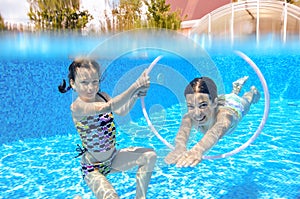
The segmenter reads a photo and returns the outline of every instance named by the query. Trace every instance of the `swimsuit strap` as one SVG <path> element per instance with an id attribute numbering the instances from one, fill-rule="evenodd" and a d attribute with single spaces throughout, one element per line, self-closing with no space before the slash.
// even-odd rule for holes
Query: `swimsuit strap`
<path id="1" fill-rule="evenodd" d="M 79 157 L 85 153 L 87 151 L 88 151 L 85 147 L 81 148 L 81 147 L 78 143 L 77 146 L 76 150 L 78 153 L 78 155 L 73 158 L 75 158 Z"/>
<path id="2" fill-rule="evenodd" d="M 98 92 L 97 95 L 98 93 L 98 97 L 99 95 L 103 100 L 104 98 L 105 102 L 109 102 L 108 101 L 104 96 L 104 95 Z"/>

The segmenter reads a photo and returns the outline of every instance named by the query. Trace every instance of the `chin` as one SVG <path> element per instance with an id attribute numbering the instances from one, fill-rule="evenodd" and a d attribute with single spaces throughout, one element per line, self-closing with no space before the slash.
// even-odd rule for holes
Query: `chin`
<path id="1" fill-rule="evenodd" d="M 86 96 L 83 98 L 87 101 L 94 101 L 95 100 L 95 96 Z"/>

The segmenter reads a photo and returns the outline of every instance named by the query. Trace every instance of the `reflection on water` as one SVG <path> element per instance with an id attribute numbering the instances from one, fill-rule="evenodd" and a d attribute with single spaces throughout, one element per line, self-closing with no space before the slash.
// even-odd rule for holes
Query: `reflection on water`
<path id="1" fill-rule="evenodd" d="M 161 199 L 168 198 L 244 198 L 245 194 L 257 198 L 297 198 L 299 187 L 299 165 L 297 150 L 299 137 L 298 130 L 300 114 L 296 106 L 289 106 L 288 100 L 281 101 L 273 100 L 271 104 L 271 112 L 268 123 L 263 132 L 252 145 L 239 153 L 229 158 L 213 160 L 205 160 L 195 168 L 178 168 L 166 165 L 162 160 L 170 150 L 163 144 L 150 132 L 144 119 L 140 118 L 139 122 L 128 125 L 119 129 L 117 139 L 120 148 L 131 146 L 137 146 L 154 147 L 158 154 L 158 159 L 149 190 L 148 197 Z M 1 164 L 0 190 L 4 198 L 18 198 L 22 197 L 33 198 L 49 197 L 54 198 L 71 198 L 76 194 L 82 195 L 86 198 L 95 198 L 87 187 L 82 179 L 79 167 L 79 159 L 73 159 L 77 154 L 75 150 L 76 144 L 81 142 L 76 132 L 68 135 L 54 136 L 40 139 L 34 138 L 3 144 L 0 150 L 2 155 Z M 231 150 L 240 145 L 251 136 L 258 125 L 261 115 L 257 113 L 263 108 L 263 103 L 259 102 L 250 112 L 234 134 L 225 138 L 213 149 L 212 153 Z M 135 171 L 116 174 L 111 174 L 107 176 L 122 198 L 133 198 L 135 193 Z M 171 143 L 179 127 L 180 113 L 176 107 L 166 110 L 167 121 L 159 128 L 161 135 Z M 193 132 L 191 143 L 196 142 L 200 135 Z M 151 115 L 155 122 L 159 115 Z M 288 113 L 293 113 L 294 119 L 290 119 Z"/>
<path id="2" fill-rule="evenodd" d="M 141 111 L 141 106 L 139 100 L 128 118 L 123 121 L 117 117 L 118 133 L 117 140 L 120 148 L 131 146 L 147 146 L 156 148 L 159 158 L 150 186 L 148 198 L 242 198 L 246 195 L 256 198 L 299 198 L 299 157 L 298 148 L 300 117 L 299 107 L 300 93 L 300 71 L 299 43 L 295 42 L 290 45 L 284 45 L 266 39 L 264 45 L 253 42 L 243 42 L 232 45 L 221 41 L 214 41 L 214 45 L 208 47 L 204 41 L 205 50 L 199 51 L 203 59 L 193 59 L 188 56 L 188 51 L 181 54 L 182 50 L 169 47 L 176 39 L 170 39 L 166 49 L 125 49 L 124 53 L 112 61 L 106 57 L 101 59 L 101 63 L 105 69 L 105 77 L 100 88 L 112 95 L 118 92 L 114 85 L 121 85 L 150 64 L 157 55 L 163 53 L 164 57 L 150 74 L 152 83 L 146 98 L 146 107 L 153 123 L 160 133 L 168 142 L 172 143 L 179 127 L 185 107 L 180 106 L 183 96 L 183 88 L 179 81 L 185 82 L 203 73 L 210 74 L 208 69 L 214 68 L 215 76 L 220 82 L 219 87 L 225 92 L 231 91 L 231 82 L 242 76 L 249 75 L 245 90 L 254 84 L 262 91 L 259 80 L 251 67 L 235 54 L 233 50 L 239 50 L 247 54 L 259 67 L 266 79 L 271 95 L 271 111 L 266 125 L 262 133 L 248 148 L 230 158 L 214 160 L 206 160 L 194 169 L 186 168 L 179 169 L 165 164 L 162 159 L 170 150 L 154 136 L 149 129 Z M 61 95 L 56 88 L 63 78 L 67 78 L 67 69 L 73 57 L 79 54 L 89 54 L 93 52 L 102 52 L 101 43 L 109 39 L 107 35 L 99 37 L 65 36 L 18 33 L 8 35 L 1 33 L 0 42 L 4 50 L 0 50 L 0 94 L 2 106 L 0 112 L 4 119 L 0 136 L 2 158 L 0 162 L 0 190 L 4 198 L 18 198 L 22 197 L 35 198 L 70 198 L 76 194 L 84 195 L 84 198 L 95 198 L 82 180 L 79 168 L 79 159 L 74 159 L 76 144 L 81 143 L 72 123 L 69 108 L 73 98 L 72 93 Z M 243 120 L 235 133 L 222 139 L 212 150 L 212 154 L 227 152 L 243 144 L 255 131 L 262 117 L 264 106 L 264 97 L 260 102 L 251 108 L 250 112 Z M 127 172 L 108 176 L 122 198 L 133 198 L 135 191 L 135 173 Z M 202 137 L 198 132 L 192 132 L 190 146 Z M 103 45 L 112 52 L 123 44 L 108 46 L 109 42 Z M 202 64 L 210 67 L 202 68 Z"/>

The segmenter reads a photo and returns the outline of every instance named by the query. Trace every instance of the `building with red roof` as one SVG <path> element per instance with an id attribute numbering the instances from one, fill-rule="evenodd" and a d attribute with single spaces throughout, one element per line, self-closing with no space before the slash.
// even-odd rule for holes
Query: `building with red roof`
<path id="1" fill-rule="evenodd" d="M 189 31 L 194 21 L 200 19 L 209 13 L 218 8 L 224 5 L 228 4 L 232 2 L 231 0 L 179 0 L 166 0 L 166 4 L 170 4 L 172 12 L 177 11 L 179 11 L 181 15 L 183 22 L 181 26 L 183 32 Z"/>
<path id="2" fill-rule="evenodd" d="M 179 11 L 182 18 L 181 29 L 184 34 L 189 35 L 190 33 L 207 34 L 214 36 L 218 36 L 227 37 L 232 39 L 236 37 L 242 37 L 246 35 L 255 35 L 259 39 L 260 35 L 265 34 L 273 33 L 277 35 L 281 35 L 281 37 L 285 42 L 287 35 L 300 35 L 300 9 L 297 5 L 290 4 L 285 1 L 281 0 L 266 1 L 260 0 L 240 0 L 238 1 L 224 0 L 166 0 L 166 3 L 171 5 L 171 11 Z"/>
<path id="3" fill-rule="evenodd" d="M 185 21 L 200 19 L 201 18 L 212 11 L 220 7 L 229 3 L 231 3 L 231 0 L 166 0 L 166 3 L 171 5 L 171 11 L 173 11 L 180 10 L 182 18 Z"/>

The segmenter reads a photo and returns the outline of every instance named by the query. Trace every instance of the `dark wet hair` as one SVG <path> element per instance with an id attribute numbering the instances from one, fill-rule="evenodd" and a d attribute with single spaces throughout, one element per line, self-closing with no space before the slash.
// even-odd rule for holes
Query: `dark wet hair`
<path id="1" fill-rule="evenodd" d="M 201 78 L 196 78 L 191 81 L 187 86 L 184 92 L 185 98 L 187 94 L 202 93 L 208 94 L 210 99 L 211 100 L 215 100 L 213 99 L 217 98 L 217 89 L 216 85 L 213 80 L 208 77 L 199 77 Z"/>
<path id="2" fill-rule="evenodd" d="M 67 80 L 63 79 L 62 84 L 61 83 L 58 87 L 58 89 L 61 93 L 65 93 L 71 89 L 72 89 L 72 87 L 70 83 L 71 80 L 75 81 L 77 70 L 77 68 L 81 68 L 79 67 L 86 68 L 93 68 L 97 70 L 100 75 L 100 65 L 94 60 L 89 59 L 85 58 L 79 58 L 81 59 L 77 59 L 72 62 L 69 67 L 69 72 L 68 77 L 69 81 L 69 85 L 66 89 L 66 81 Z"/>

